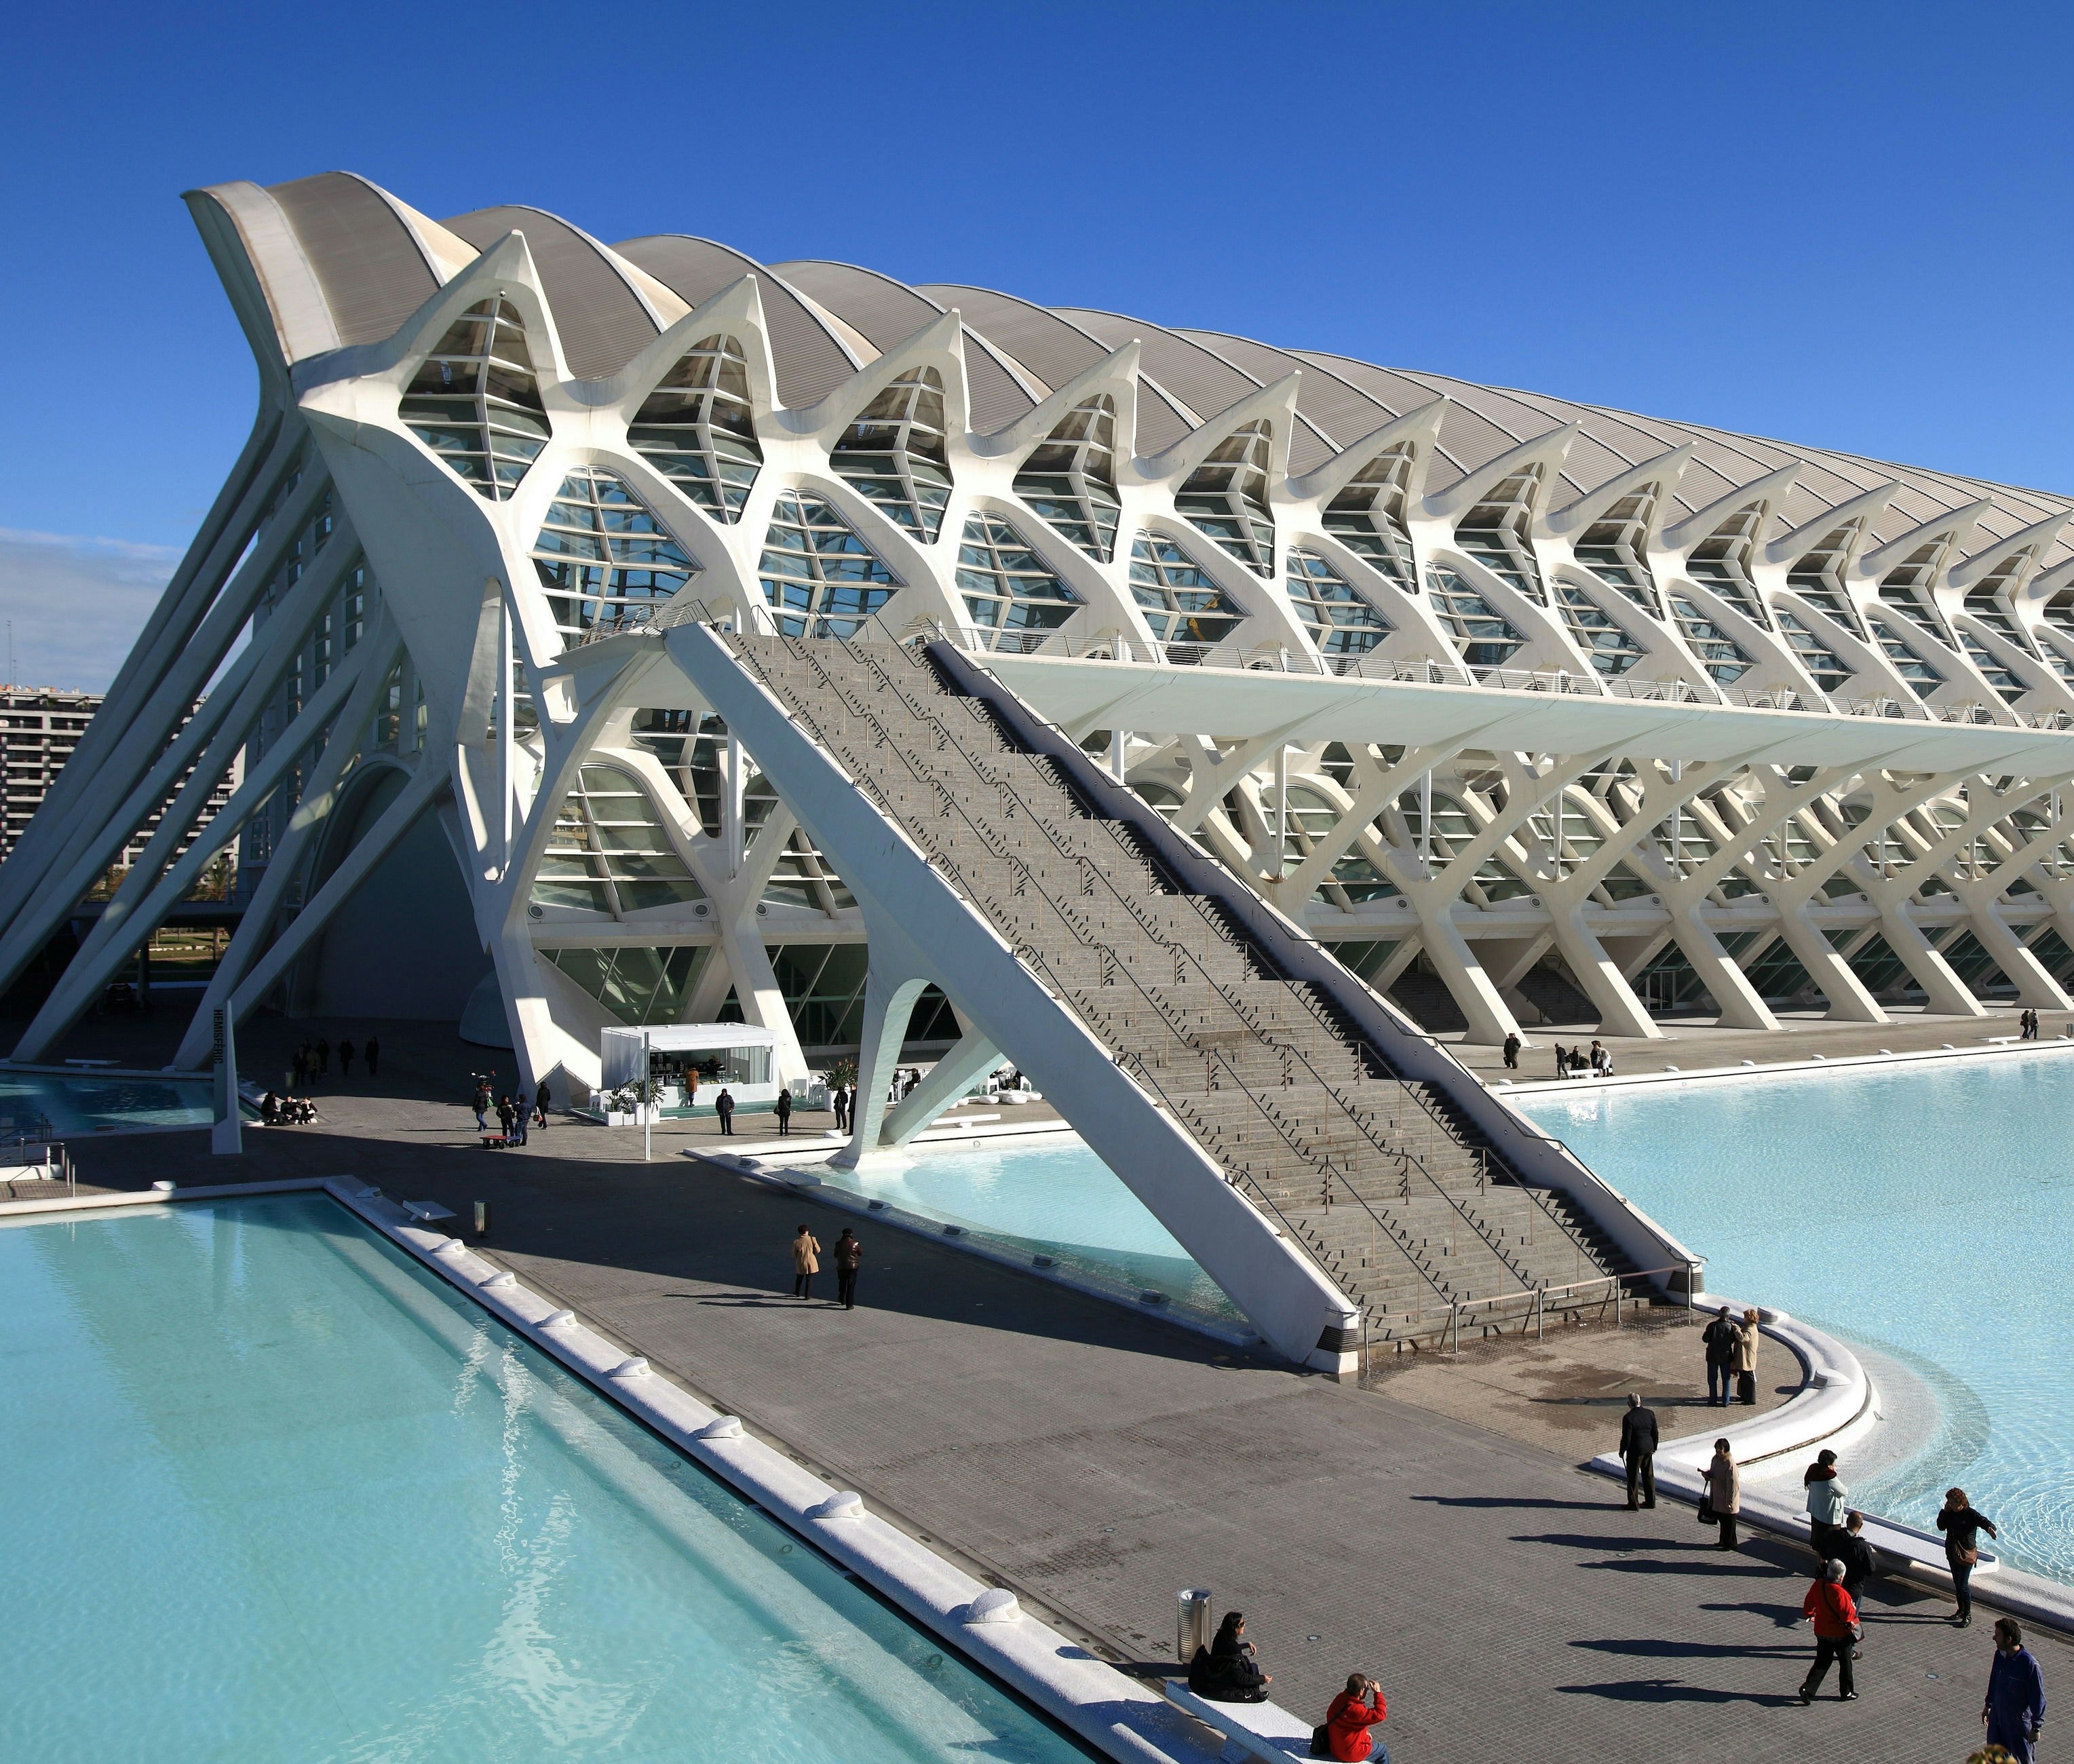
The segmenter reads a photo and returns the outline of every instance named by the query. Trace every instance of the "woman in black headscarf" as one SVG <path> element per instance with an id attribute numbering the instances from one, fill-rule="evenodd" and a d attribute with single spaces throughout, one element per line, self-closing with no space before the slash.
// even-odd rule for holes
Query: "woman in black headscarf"
<path id="1" fill-rule="evenodd" d="M 1198 1648 L 1189 1669 L 1189 1688 L 1196 1694 L 1211 1700 L 1256 1703 L 1266 1701 L 1266 1687 L 1272 1679 L 1257 1666 L 1253 1645 L 1243 1639 L 1245 1620 L 1241 1613 L 1226 1613 L 1208 1649 Z"/>

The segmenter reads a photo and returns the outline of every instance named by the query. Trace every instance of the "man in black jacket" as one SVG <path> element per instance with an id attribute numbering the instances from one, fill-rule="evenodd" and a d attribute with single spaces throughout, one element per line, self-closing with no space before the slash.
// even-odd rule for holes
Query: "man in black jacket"
<path id="1" fill-rule="evenodd" d="M 1709 1406 L 1727 1406 L 1732 1394 L 1734 1359 L 1741 1334 L 1737 1325 L 1731 1320 L 1729 1308 L 1722 1306 L 1717 1317 L 1703 1332 L 1702 1341 L 1706 1354 Z"/>
<path id="2" fill-rule="evenodd" d="M 1639 1504 L 1653 1509 L 1656 1503 L 1653 1459 L 1659 1441 L 1659 1420 L 1654 1411 L 1643 1405 L 1640 1394 L 1630 1392 L 1621 1430 L 1620 1454 L 1626 1465 L 1627 1504 L 1630 1510 L 1638 1510 L 1638 1485 L 1643 1498 Z"/>
<path id="3" fill-rule="evenodd" d="M 1863 1516 L 1854 1510 L 1846 1514 L 1845 1526 L 1831 1531 L 1826 1546 L 1832 1557 L 1843 1564 L 1845 1572 L 1841 1584 L 1862 1611 L 1862 1588 L 1876 1571 L 1875 1553 L 1862 1535 Z M 1853 1646 L 1853 1659 L 1860 1658 L 1857 1648 Z"/>

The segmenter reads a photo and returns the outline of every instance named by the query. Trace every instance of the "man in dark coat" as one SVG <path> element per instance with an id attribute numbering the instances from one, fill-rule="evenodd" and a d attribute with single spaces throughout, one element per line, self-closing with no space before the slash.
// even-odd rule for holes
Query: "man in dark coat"
<path id="1" fill-rule="evenodd" d="M 1652 1508 L 1657 1504 L 1652 1458 L 1659 1444 L 1659 1422 L 1655 1411 L 1644 1405 L 1639 1394 L 1630 1393 L 1621 1431 L 1620 1454 L 1626 1466 L 1627 1505 L 1630 1510 L 1638 1510 L 1638 1487 L 1642 1498 L 1639 1504 Z"/>
<path id="2" fill-rule="evenodd" d="M 789 1087 L 780 1085 L 775 1101 L 775 1109 L 779 1132 L 781 1136 L 788 1135 L 792 1105 Z"/>
<path id="3" fill-rule="evenodd" d="M 1709 1406 L 1728 1406 L 1733 1389 L 1733 1362 L 1740 1340 L 1740 1328 L 1732 1320 L 1729 1308 L 1725 1305 L 1703 1332 L 1702 1341 L 1706 1358 Z"/>
<path id="4" fill-rule="evenodd" d="M 716 1101 L 715 1108 L 722 1136 L 733 1136 L 732 1122 L 735 1105 L 730 1092 L 723 1086 Z"/>
<path id="5" fill-rule="evenodd" d="M 1844 1565 L 1843 1587 L 1856 1605 L 1862 1605 L 1862 1589 L 1877 1570 L 1874 1552 L 1862 1535 L 1863 1515 L 1854 1510 L 1847 1514 L 1844 1526 L 1832 1529 L 1829 1535 L 1830 1554 Z M 1853 1659 L 1859 1657 L 1859 1650 L 1853 1648 Z"/>

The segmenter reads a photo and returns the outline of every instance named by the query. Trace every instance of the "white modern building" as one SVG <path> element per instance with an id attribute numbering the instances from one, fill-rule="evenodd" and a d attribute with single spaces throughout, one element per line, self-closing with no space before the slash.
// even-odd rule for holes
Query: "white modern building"
<path id="1" fill-rule="evenodd" d="M 167 798 L 119 894 L 14 1052 L 44 1057 L 218 850 L 238 841 L 246 918 L 176 1056 L 202 1063 L 212 1008 L 457 1018 L 514 1046 L 523 1072 L 595 1084 L 603 1029 L 739 1018 L 772 1031 L 781 1074 L 866 1039 L 866 912 L 782 786 L 651 634 L 686 620 L 837 641 L 940 635 L 961 647 L 1370 982 L 1429 1023 L 1486 1041 L 1548 1019 L 1649 1037 L 1665 1010 L 1705 1000 L 1728 1022 L 1762 1027 L 1788 998 L 1870 1022 L 1903 997 L 1967 1015 L 1991 992 L 2064 1009 L 2074 972 L 2074 870 L 2060 789 L 2074 769 L 2074 552 L 2066 498 L 1196 330 L 812 260 L 765 266 L 717 242 L 671 233 L 606 245 L 544 211 L 507 206 L 434 221 L 358 177 L 198 190 L 187 200 L 259 362 L 262 405 L 247 446 L 79 749 L 0 872 L 0 984 L 14 975 Z M 932 986 L 908 1036 L 949 1046 L 970 1014 Z"/>

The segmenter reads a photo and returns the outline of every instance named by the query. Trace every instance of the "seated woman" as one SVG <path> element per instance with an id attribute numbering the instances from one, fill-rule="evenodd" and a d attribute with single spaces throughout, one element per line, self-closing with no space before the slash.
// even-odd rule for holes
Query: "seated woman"
<path id="1" fill-rule="evenodd" d="M 1264 1703 L 1271 1677 L 1262 1672 L 1256 1662 L 1253 1646 L 1242 1639 L 1245 1621 L 1241 1613 L 1226 1613 L 1208 1649 L 1199 1648 L 1189 1667 L 1188 1688 L 1197 1695 L 1210 1700 L 1238 1703 Z"/>

